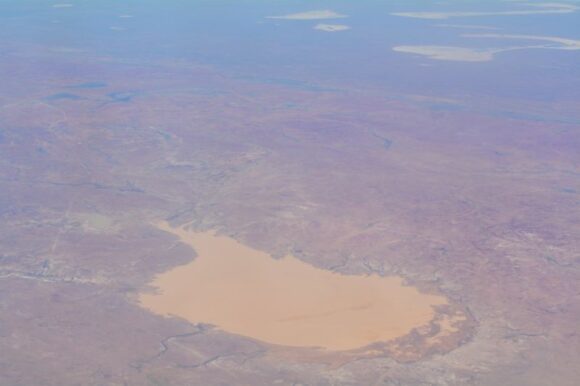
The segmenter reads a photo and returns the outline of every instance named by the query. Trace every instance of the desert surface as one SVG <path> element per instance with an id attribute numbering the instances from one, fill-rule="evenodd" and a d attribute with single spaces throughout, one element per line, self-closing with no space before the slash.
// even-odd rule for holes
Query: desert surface
<path id="1" fill-rule="evenodd" d="M 0 4 L 0 236 L 0 386 L 141 386 L 222 385 L 341 386 L 577 386 L 580 382 L 580 98 L 579 50 L 569 48 L 579 40 L 577 4 L 531 6 L 520 2 L 478 1 L 466 3 L 392 2 L 322 3 L 270 2 L 164 2 L 159 4 L 125 1 L 48 3 L 10 0 Z M 488 53 L 485 61 L 433 60 L 441 51 L 397 52 L 399 47 L 464 47 L 443 54 Z M 314 29 L 323 19 L 351 27 L 337 34 Z M 495 32 L 465 37 L 468 28 Z M 539 45 L 543 48 L 507 51 L 507 47 Z M 449 20 L 462 28 L 441 26 Z"/>

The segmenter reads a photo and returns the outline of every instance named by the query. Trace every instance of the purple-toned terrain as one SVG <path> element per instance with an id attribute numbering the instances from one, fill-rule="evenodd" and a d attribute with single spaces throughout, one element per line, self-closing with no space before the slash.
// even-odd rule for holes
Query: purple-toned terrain
<path id="1" fill-rule="evenodd" d="M 0 3 L 0 386 L 137 385 L 187 385 L 578 386 L 580 382 L 580 29 L 580 3 L 569 1 L 555 4 L 488 1 L 434 3 L 430 1 L 150 1 L 79 1 L 6 0 Z M 296 342 L 327 342 L 333 338 L 315 339 L 326 330 L 308 318 L 330 318 L 329 331 L 341 331 L 340 342 L 351 342 L 340 321 L 362 319 L 356 313 L 379 303 L 359 280 L 401 280 L 406 295 L 378 294 L 414 324 L 396 334 L 378 334 L 372 329 L 361 340 L 374 342 L 356 349 L 285 344 L 299 328 L 268 332 L 247 324 L 235 330 L 187 312 L 165 316 L 143 305 L 143 296 L 164 295 L 158 279 L 180 266 L 196 263 L 203 246 L 180 236 L 185 232 L 212 232 L 279 261 L 309 265 L 296 270 L 295 293 L 322 297 L 320 312 L 283 320 L 302 320 L 313 339 L 297 334 Z M 214 292 L 254 276 L 240 270 L 239 277 L 203 287 L 176 283 L 192 299 L 219 298 Z M 301 306 L 292 296 L 279 296 L 285 301 L 257 303 L 255 316 L 277 315 Z M 257 292 L 276 296 L 276 279 Z M 339 275 L 353 287 L 352 299 L 339 284 Z M 310 275 L 302 281 L 300 274 L 321 274 L 320 289 Z M 331 291 L 348 300 L 344 310 Z M 421 305 L 403 299 L 431 299 Z M 295 288 L 287 277 L 283 288 Z"/>

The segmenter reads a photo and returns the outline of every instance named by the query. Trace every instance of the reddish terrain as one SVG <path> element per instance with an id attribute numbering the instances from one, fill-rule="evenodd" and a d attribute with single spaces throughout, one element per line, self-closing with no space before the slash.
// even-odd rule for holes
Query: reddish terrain
<path id="1" fill-rule="evenodd" d="M 286 385 L 577 385 L 579 380 L 580 338 L 577 327 L 580 316 L 580 138 L 578 125 L 486 115 L 486 101 L 478 101 L 480 109 L 450 111 L 434 110 L 421 95 L 391 95 L 372 89 L 345 89 L 339 84 L 325 84 L 328 90 L 316 91 L 240 79 L 224 71 L 178 62 L 131 63 L 96 57 L 66 59 L 65 53 L 40 53 L 32 67 L 14 58 L 3 63 L 5 83 L 0 94 L 0 379 L 2 385 Z M 438 310 L 440 319 L 459 312 L 466 316 L 452 335 L 439 337 L 437 322 L 367 355 L 309 360 L 309 354 L 277 347 L 176 318 L 163 318 L 138 306 L 137 295 L 148 288 L 155 275 L 192 260 L 196 252 L 153 225 L 162 220 L 200 230 L 216 230 L 277 258 L 290 254 L 314 266 L 345 274 L 395 275 L 426 292 L 447 296 L 451 305 Z M 578 106 L 562 104 L 560 108 L 572 114 Z"/>

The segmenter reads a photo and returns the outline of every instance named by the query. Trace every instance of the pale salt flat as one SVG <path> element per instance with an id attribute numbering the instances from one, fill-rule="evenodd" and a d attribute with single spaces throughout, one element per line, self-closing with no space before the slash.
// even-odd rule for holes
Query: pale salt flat
<path id="1" fill-rule="evenodd" d="M 557 37 L 530 35 L 482 33 L 478 34 L 465 34 L 461 37 L 470 38 L 484 38 L 508 40 L 523 40 L 548 42 L 557 44 L 543 44 L 507 47 L 503 48 L 477 48 L 449 46 L 427 45 L 417 45 L 399 46 L 393 47 L 393 51 L 404 53 L 421 55 L 433 60 L 473 62 L 479 62 L 492 61 L 497 54 L 510 51 L 532 49 L 580 50 L 580 40 Z"/>
<path id="2" fill-rule="evenodd" d="M 394 16 L 425 19 L 433 19 L 437 20 L 453 18 L 491 16 L 518 16 L 533 15 L 556 14 L 566 14 L 578 11 L 580 7 L 571 4 L 555 3 L 541 3 L 537 4 L 526 4 L 526 6 L 537 8 L 536 9 L 505 11 L 472 12 L 400 12 L 390 13 Z"/>
<path id="3" fill-rule="evenodd" d="M 550 42 L 559 44 L 559 46 L 535 46 L 529 48 L 543 48 L 550 49 L 573 50 L 580 50 L 580 40 L 549 36 L 528 35 L 516 34 L 511 34 L 482 33 L 478 34 L 464 34 L 463 37 L 472 38 L 488 38 L 497 39 L 520 40 L 530 40 Z"/>
<path id="4" fill-rule="evenodd" d="M 347 25 L 327 24 L 318 24 L 312 28 L 316 30 L 318 30 L 326 32 L 336 32 L 345 31 L 351 29 L 351 27 Z"/>
<path id="5" fill-rule="evenodd" d="M 310 11 L 279 16 L 268 16 L 265 18 L 273 19 L 296 20 L 319 20 L 330 19 L 345 18 L 349 16 L 344 15 L 331 10 L 313 10 L 315 11 Z"/>
<path id="6" fill-rule="evenodd" d="M 399 46 L 393 47 L 393 51 L 404 53 L 421 55 L 433 60 L 450 61 L 477 62 L 483 62 L 492 60 L 495 54 L 509 49 L 475 49 L 463 47 L 428 45 L 411 45 L 407 46 Z"/>
<path id="7" fill-rule="evenodd" d="M 500 30 L 500 28 L 496 27 L 480 25 L 473 25 L 453 24 L 436 24 L 435 27 L 442 28 L 464 29 L 469 30 Z"/>

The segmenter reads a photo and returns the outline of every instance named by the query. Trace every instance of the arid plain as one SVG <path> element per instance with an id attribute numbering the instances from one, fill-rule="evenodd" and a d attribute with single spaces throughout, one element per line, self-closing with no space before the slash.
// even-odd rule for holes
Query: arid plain
<path id="1" fill-rule="evenodd" d="M 580 104 L 571 99 L 555 104 L 513 99 L 453 99 L 449 97 L 384 91 L 378 87 L 350 86 L 325 79 L 297 85 L 282 81 L 259 81 L 219 67 L 188 61 L 155 58 L 144 62 L 61 49 L 17 48 L 4 41 L 0 107 L 0 385 L 374 385 L 577 386 L 580 379 L 580 254 Z M 493 110 L 499 103 L 518 113 Z"/>
<path id="2" fill-rule="evenodd" d="M 66 69 L 35 76 L 15 63 L 6 68 L 17 79 L 26 79 L 30 99 L 2 106 L 2 272 L 1 375 L 3 384 L 248 384 L 423 384 L 497 384 L 497 379 L 521 379 L 523 371 L 527 385 L 545 385 L 546 373 L 557 385 L 573 385 L 578 376 L 578 278 L 580 274 L 578 192 L 579 139 L 575 125 L 497 118 L 474 113 L 435 111 L 416 103 L 358 91 L 314 92 L 235 79 L 206 68 L 171 62 L 148 67 L 102 63 L 84 64 L 74 77 L 59 77 Z M 311 266 L 344 275 L 368 275 L 403 278 L 408 287 L 447 302 L 433 308 L 434 316 L 396 339 L 378 343 L 364 350 L 334 353 L 280 346 L 177 317 L 163 317 L 142 307 L 138 299 L 144 293 L 155 293 L 154 277 L 191 262 L 197 254 L 190 246 L 154 224 L 164 221 L 200 232 L 214 231 L 279 260 L 288 254 Z M 111 101 L 110 93 L 135 93 L 128 101 Z M 42 99 L 66 91 L 79 98 Z M 177 76 L 174 85 L 163 77 L 168 70 Z M 56 68 L 51 55 L 45 55 L 46 68 Z M 97 85 L 92 73 L 108 74 Z M 23 85 L 6 85 L 14 94 Z M 218 90 L 209 97 L 203 90 Z"/>

